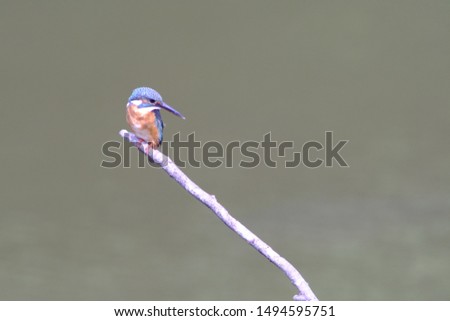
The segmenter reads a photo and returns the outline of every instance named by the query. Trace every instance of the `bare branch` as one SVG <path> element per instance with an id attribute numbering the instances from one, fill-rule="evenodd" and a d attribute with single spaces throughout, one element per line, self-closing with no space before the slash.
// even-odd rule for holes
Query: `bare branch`
<path id="1" fill-rule="evenodd" d="M 150 158 L 150 160 L 162 166 L 169 176 L 175 180 L 188 192 L 206 206 L 212 210 L 217 217 L 242 238 L 276 266 L 284 272 L 294 286 L 298 289 L 299 293 L 293 296 L 293 300 L 310 301 L 316 301 L 318 300 L 308 284 L 294 266 L 281 256 L 238 221 L 230 215 L 226 209 L 217 201 L 215 196 L 207 193 L 186 176 L 175 164 L 171 159 L 159 151 L 149 148 L 148 144 L 144 142 L 131 133 L 125 130 L 121 130 L 120 135 L 138 148 L 142 152 Z"/>

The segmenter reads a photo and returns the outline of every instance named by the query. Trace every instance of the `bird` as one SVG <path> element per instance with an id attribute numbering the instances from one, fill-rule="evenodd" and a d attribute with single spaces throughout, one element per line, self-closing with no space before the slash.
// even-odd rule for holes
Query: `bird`
<path id="1" fill-rule="evenodd" d="M 133 90 L 129 98 L 126 107 L 126 119 L 130 127 L 136 136 L 143 141 L 148 143 L 152 149 L 157 149 L 163 140 L 163 134 L 164 124 L 160 113 L 160 109 L 164 109 L 183 119 L 186 119 L 182 114 L 164 102 L 161 95 L 154 89 L 147 87 L 140 87 Z"/>

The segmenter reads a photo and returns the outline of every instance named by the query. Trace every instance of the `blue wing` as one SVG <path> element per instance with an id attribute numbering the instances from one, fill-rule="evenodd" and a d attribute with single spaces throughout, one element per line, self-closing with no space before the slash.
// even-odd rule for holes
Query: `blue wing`
<path id="1" fill-rule="evenodd" d="M 163 134 L 164 124 L 159 110 L 154 110 L 155 116 L 155 122 L 158 129 L 159 136 L 158 139 L 160 142 L 160 144 L 163 140 Z"/>

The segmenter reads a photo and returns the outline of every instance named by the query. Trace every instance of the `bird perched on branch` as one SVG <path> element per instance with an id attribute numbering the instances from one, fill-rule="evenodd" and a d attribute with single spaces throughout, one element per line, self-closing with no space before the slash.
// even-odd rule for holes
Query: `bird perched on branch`
<path id="1" fill-rule="evenodd" d="M 164 124 L 159 110 L 164 109 L 171 112 L 180 118 L 185 119 L 183 115 L 173 108 L 165 103 L 159 93 L 154 89 L 147 87 L 141 87 L 133 90 L 131 95 L 128 99 L 126 117 L 127 121 L 135 135 L 141 139 L 149 143 L 150 147 L 157 150 L 163 139 L 163 134 Z"/>

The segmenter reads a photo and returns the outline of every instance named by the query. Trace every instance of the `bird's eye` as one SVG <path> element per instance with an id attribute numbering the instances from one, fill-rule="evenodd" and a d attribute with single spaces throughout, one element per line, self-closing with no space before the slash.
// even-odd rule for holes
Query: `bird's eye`
<path id="1" fill-rule="evenodd" d="M 151 104 L 154 104 L 156 101 L 157 100 L 151 99 L 149 100 Z"/>

